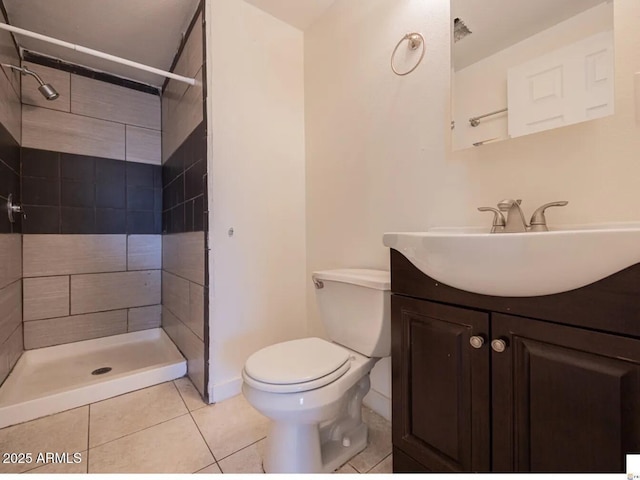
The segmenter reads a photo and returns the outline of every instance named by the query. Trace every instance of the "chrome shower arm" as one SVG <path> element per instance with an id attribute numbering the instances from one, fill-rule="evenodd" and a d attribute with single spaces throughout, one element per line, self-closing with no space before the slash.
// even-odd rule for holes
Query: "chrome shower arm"
<path id="1" fill-rule="evenodd" d="M 19 71 L 24 75 L 30 75 L 34 77 L 39 83 L 41 86 L 45 84 L 44 82 L 39 75 L 35 72 L 30 70 L 26 67 L 20 67 L 10 64 L 4 64 L 3 62 L 2 66 L 10 68 L 14 70 Z"/>
<path id="2" fill-rule="evenodd" d="M 34 77 L 39 84 L 38 89 L 45 98 L 47 100 L 54 100 L 58 98 L 59 94 L 51 84 L 45 83 L 37 73 L 31 70 L 26 67 L 21 67 L 10 64 L 1 63 L 0 65 L 20 72 L 24 75 L 29 75 Z"/>

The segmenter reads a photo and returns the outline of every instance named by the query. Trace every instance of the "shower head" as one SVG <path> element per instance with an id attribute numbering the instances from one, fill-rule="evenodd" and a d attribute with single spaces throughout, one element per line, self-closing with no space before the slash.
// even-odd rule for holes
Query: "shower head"
<path id="1" fill-rule="evenodd" d="M 45 84 L 44 82 L 38 74 L 30 70 L 26 67 L 19 67 L 14 65 L 8 64 L 2 64 L 2 66 L 10 68 L 19 71 L 24 75 L 28 75 L 32 76 L 37 80 L 40 85 L 38 89 L 45 99 L 50 100 L 54 100 L 58 98 L 59 94 L 51 84 Z"/>
<path id="2" fill-rule="evenodd" d="M 44 97 L 48 100 L 54 100 L 58 98 L 59 94 L 51 84 L 44 84 L 44 83 L 38 87 L 38 89 Z"/>
<path id="3" fill-rule="evenodd" d="M 472 32 L 465 24 L 460 18 L 454 18 L 454 32 L 453 30 L 454 37 L 454 43 L 459 41 L 466 37 L 466 36 L 471 34 Z"/>

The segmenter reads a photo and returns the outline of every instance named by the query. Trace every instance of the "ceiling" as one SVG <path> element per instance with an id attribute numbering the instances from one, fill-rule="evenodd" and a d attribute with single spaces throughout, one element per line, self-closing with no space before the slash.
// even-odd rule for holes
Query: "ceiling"
<path id="1" fill-rule="evenodd" d="M 460 17 L 472 32 L 472 34 L 457 42 L 453 50 L 454 65 L 456 70 L 463 68 L 512 45 L 594 6 L 611 0 L 537 0 L 533 1 L 495 0 L 451 0 L 452 18 Z"/>
<path id="2" fill-rule="evenodd" d="M 87 47 L 165 70 L 169 70 L 181 40 L 199 4 L 199 0 L 3 0 L 10 22 L 14 26 Z M 138 70 L 20 35 L 15 35 L 19 46 L 29 50 L 58 58 L 68 62 L 111 73 L 123 77 L 160 87 L 164 81 L 163 77 Z"/>
<path id="3" fill-rule="evenodd" d="M 311 25 L 327 10 L 334 4 L 336 0 L 245 0 L 249 3 L 279 19 L 301 30 L 305 30 Z"/>

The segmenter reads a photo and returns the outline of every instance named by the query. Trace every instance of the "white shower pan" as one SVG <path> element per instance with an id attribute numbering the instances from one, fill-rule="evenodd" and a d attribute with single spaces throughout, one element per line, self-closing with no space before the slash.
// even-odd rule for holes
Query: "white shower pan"
<path id="1" fill-rule="evenodd" d="M 0 428 L 12 425 L 88 404 L 184 376 L 187 369 L 186 361 L 162 329 L 154 329 L 27 351 L 21 357 L 0 390 Z M 106 374 L 91 374 L 97 369 L 112 368 Z"/>

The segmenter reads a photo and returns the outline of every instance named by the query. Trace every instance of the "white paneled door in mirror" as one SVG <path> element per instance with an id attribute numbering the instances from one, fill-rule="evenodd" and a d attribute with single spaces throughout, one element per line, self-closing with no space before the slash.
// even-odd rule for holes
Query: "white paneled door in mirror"
<path id="1" fill-rule="evenodd" d="M 452 119 L 453 149 L 458 150 L 601 117 L 613 113 L 613 0 L 482 0 L 451 0 L 452 24 L 453 32 Z M 570 116 L 574 121 L 566 122 L 557 118 L 568 113 L 558 114 L 558 105 L 567 101 L 576 102 L 578 89 L 589 97 L 584 102 L 583 119 L 579 121 L 572 111 Z M 605 37 L 611 42 L 606 48 L 586 51 L 575 46 L 593 47 L 594 39 Z M 508 97 L 517 91 L 522 92 L 522 88 L 527 89 L 528 99 Z M 514 102 L 519 105 L 517 123 L 512 119 Z M 526 77 L 510 78 L 509 71 L 518 71 Z M 535 124 L 523 129 L 514 126 L 528 123 Z M 565 95 L 570 92 L 575 93 L 569 101 Z M 527 64 L 537 66 L 538 70 L 528 69 Z M 559 51 L 566 57 L 559 62 Z"/>
<path id="2" fill-rule="evenodd" d="M 614 77 L 613 33 L 610 31 L 602 32 L 517 66 L 508 70 L 508 131 L 511 138 L 603 117 L 614 113 Z"/>

